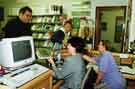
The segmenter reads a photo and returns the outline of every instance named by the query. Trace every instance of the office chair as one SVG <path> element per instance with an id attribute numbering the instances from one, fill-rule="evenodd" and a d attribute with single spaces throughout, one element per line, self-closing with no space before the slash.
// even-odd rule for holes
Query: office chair
<path id="1" fill-rule="evenodd" d="M 87 71 L 84 78 L 82 82 L 81 89 L 94 89 L 94 84 L 96 81 L 97 74 L 96 73 L 93 67 L 89 67 L 87 70 Z"/>

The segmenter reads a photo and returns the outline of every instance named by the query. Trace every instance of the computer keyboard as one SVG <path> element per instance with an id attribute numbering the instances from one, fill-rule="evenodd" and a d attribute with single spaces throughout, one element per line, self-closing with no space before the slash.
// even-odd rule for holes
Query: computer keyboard
<path id="1" fill-rule="evenodd" d="M 27 67 L 20 69 L 17 70 L 9 74 L 5 75 L 3 75 L 5 76 L 1 78 L 0 81 L 9 86 L 10 87 L 18 87 L 33 79 L 43 73 L 49 70 L 48 69 L 48 68 L 42 66 L 37 64 L 32 64 L 34 65 L 31 65 Z"/>

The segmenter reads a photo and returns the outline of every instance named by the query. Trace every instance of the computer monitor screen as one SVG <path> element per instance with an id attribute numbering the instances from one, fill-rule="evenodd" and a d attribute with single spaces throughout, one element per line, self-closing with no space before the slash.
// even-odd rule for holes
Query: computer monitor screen
<path id="1" fill-rule="evenodd" d="M 19 41 L 16 42 L 12 42 L 12 46 L 13 54 L 16 54 L 12 56 L 15 58 L 14 59 L 14 61 L 18 61 L 23 60 L 27 58 L 31 57 L 32 54 L 30 42 L 29 40 L 23 40 L 25 41 L 21 41 L 17 42 Z"/>
<path id="2" fill-rule="evenodd" d="M 4 67 L 15 68 L 21 66 L 27 65 L 33 62 L 35 59 L 34 45 L 33 38 L 30 36 L 22 36 L 24 37 L 9 38 L 5 38 L 0 41 L 0 64 L 4 66 Z"/>

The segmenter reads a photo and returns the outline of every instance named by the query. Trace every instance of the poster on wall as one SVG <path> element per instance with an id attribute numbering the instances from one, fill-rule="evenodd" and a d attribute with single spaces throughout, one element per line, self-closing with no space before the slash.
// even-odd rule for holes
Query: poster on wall
<path id="1" fill-rule="evenodd" d="M 105 22 L 101 22 L 101 30 L 103 31 L 107 31 L 107 23 Z"/>

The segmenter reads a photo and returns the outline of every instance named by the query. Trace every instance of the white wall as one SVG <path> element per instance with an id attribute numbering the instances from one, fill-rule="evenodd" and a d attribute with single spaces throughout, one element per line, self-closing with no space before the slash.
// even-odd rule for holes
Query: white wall
<path id="1" fill-rule="evenodd" d="M 135 0 L 132 0 L 132 9 L 131 14 L 132 12 L 130 25 L 129 36 L 129 42 L 135 40 Z"/>
<path id="2" fill-rule="evenodd" d="M 96 7 L 102 6 L 100 7 L 105 6 L 127 6 L 128 4 L 128 0 L 91 0 L 92 1 L 92 5 L 91 9 L 92 7 L 91 12 L 91 17 L 95 22 L 96 12 Z"/>

